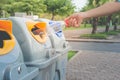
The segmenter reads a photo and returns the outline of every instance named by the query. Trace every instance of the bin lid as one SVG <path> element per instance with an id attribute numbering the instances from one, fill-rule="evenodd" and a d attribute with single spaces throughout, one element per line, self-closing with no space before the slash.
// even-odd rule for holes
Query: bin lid
<path id="1" fill-rule="evenodd" d="M 34 38 L 36 40 L 40 43 L 45 43 L 46 41 L 47 36 L 46 29 L 46 23 L 44 22 L 26 22 L 27 26 L 28 29 L 31 34 Z"/>
<path id="2" fill-rule="evenodd" d="M 14 47 L 15 45 L 15 39 L 12 33 L 12 22 L 7 20 L 0 20 L 0 55 L 4 55 L 9 53 Z"/>

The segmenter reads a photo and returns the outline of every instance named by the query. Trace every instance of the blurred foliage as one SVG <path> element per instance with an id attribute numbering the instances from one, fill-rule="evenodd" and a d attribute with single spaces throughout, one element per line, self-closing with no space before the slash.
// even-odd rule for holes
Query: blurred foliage
<path id="1" fill-rule="evenodd" d="M 64 30 L 78 30 L 88 28 L 92 28 L 91 24 L 81 24 L 80 26 L 76 28 L 77 27 L 71 27 L 73 26 L 69 27 L 65 27 Z"/>
<path id="2" fill-rule="evenodd" d="M 0 5 L 0 17 L 7 17 L 3 15 L 8 15 L 6 14 L 13 16 L 15 15 L 15 12 L 24 12 L 28 14 L 29 15 L 33 14 L 38 15 L 40 15 L 42 13 L 49 13 L 50 16 L 51 14 L 51 16 L 54 20 L 54 16 L 57 15 L 63 15 L 61 16 L 72 14 L 70 13 L 74 12 L 74 8 L 75 8 L 72 3 L 71 0 L 1 0 Z"/>
<path id="3" fill-rule="evenodd" d="M 101 25 L 99 26 L 103 25 L 101 26 L 106 25 L 106 30 L 107 29 L 109 28 L 107 27 L 109 26 L 110 27 L 110 20 L 112 22 L 112 26 L 114 26 L 114 30 L 116 26 L 117 27 L 120 23 L 120 12 L 116 13 L 115 13 L 110 16 L 112 18 L 108 18 L 110 17 L 108 16 L 99 17 L 97 22 L 97 26 Z M 114 1 L 116 0 L 88 0 L 88 1 L 87 5 L 80 11 L 84 11 L 82 12 L 89 10 L 100 6 L 103 5 L 108 2 Z M 90 19 L 85 21 L 89 22 L 91 25 L 93 21 L 92 20 L 92 19 Z M 107 26 L 108 23 L 109 25 L 108 26 Z"/>
<path id="4" fill-rule="evenodd" d="M 71 0 L 45 0 L 44 3 L 46 6 L 47 4 L 47 12 L 51 13 L 52 15 L 51 19 L 53 20 L 55 15 L 63 15 L 61 16 L 66 15 L 68 15 L 74 12 L 74 8 L 75 8 L 71 2 Z"/>
<path id="5" fill-rule="evenodd" d="M 32 13 L 35 14 L 42 12 L 46 10 L 46 5 L 43 4 L 44 1 L 42 0 L 8 0 L 10 1 L 7 0 L 2 2 L 5 4 L 0 5 L 1 9 L 1 10 L 5 11 L 11 15 L 14 16 L 15 12 L 26 12 L 28 15 Z"/>

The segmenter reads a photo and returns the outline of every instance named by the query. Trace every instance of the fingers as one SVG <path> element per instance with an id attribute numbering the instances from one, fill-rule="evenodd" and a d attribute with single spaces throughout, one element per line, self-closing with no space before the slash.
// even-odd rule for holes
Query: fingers
<path id="1" fill-rule="evenodd" d="M 78 19 L 76 24 L 75 27 L 79 27 L 80 26 L 82 22 L 82 18 L 80 19 Z"/>
<path id="2" fill-rule="evenodd" d="M 71 18 L 68 22 L 68 26 L 71 27 L 69 26 L 75 27 L 79 27 L 82 21 L 83 20 L 79 20 L 75 18 Z"/>
<path id="3" fill-rule="evenodd" d="M 76 19 L 75 18 L 71 18 L 69 21 L 69 25 L 74 26 L 76 22 Z"/>
<path id="4" fill-rule="evenodd" d="M 82 22 L 82 17 L 81 16 L 77 14 L 73 14 L 73 15 L 65 19 L 65 22 L 67 22 L 69 28 L 71 26 L 75 27 L 79 27 Z"/>
<path id="5" fill-rule="evenodd" d="M 71 18 L 73 17 L 65 19 L 65 21 L 68 26 L 67 27 L 75 26 L 78 22 L 77 22 L 76 18 Z"/>

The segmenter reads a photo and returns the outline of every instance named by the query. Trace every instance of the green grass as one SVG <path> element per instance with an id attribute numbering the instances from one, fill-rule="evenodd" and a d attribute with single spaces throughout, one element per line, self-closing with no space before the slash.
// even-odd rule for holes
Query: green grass
<path id="1" fill-rule="evenodd" d="M 120 33 L 120 30 L 116 30 L 118 31 L 110 31 L 107 33 L 105 34 L 110 35 L 118 35 L 116 34 Z"/>
<path id="2" fill-rule="evenodd" d="M 80 38 L 93 39 L 106 39 L 107 37 L 107 35 L 106 34 L 102 34 L 99 33 L 95 34 L 84 34 L 80 36 Z"/>
<path id="3" fill-rule="evenodd" d="M 86 24 L 86 27 L 85 24 L 81 24 L 80 27 L 72 27 L 72 26 L 67 28 L 67 27 L 63 30 L 75 30 L 88 28 L 92 28 L 92 25 L 90 24 Z M 102 26 L 97 26 L 100 27 L 106 27 L 104 25 Z"/>
<path id="4" fill-rule="evenodd" d="M 80 29 L 91 28 L 91 24 L 86 24 L 86 28 L 84 24 L 81 24 L 81 26 L 76 28 L 77 27 L 68 27 L 67 29 L 67 27 L 63 30 L 76 30 Z"/>
<path id="5" fill-rule="evenodd" d="M 104 32 L 93 34 L 84 34 L 79 37 L 81 38 L 94 39 L 107 39 L 108 36 L 113 35 L 118 35 L 116 34 L 120 33 L 120 30 L 115 31 Z"/>
<path id="6" fill-rule="evenodd" d="M 68 54 L 68 60 L 69 60 L 75 55 L 77 51 L 69 51 Z"/>

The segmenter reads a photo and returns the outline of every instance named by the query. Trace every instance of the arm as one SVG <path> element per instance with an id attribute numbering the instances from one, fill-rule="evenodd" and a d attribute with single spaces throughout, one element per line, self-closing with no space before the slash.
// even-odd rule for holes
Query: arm
<path id="1" fill-rule="evenodd" d="M 107 3 L 99 7 L 85 12 L 83 16 L 83 18 L 87 18 L 96 17 L 108 15 L 113 13 L 116 12 L 120 11 L 120 3 L 118 2 L 111 2 Z"/>
<path id="2" fill-rule="evenodd" d="M 114 13 L 115 12 L 120 11 L 120 3 L 118 2 L 111 2 L 107 3 L 97 8 L 95 8 L 91 10 L 85 12 L 75 13 L 67 18 L 66 20 L 68 24 L 68 26 L 73 26 L 77 27 L 80 26 L 81 23 L 83 19 L 87 18 L 96 17 L 102 16 Z"/>

